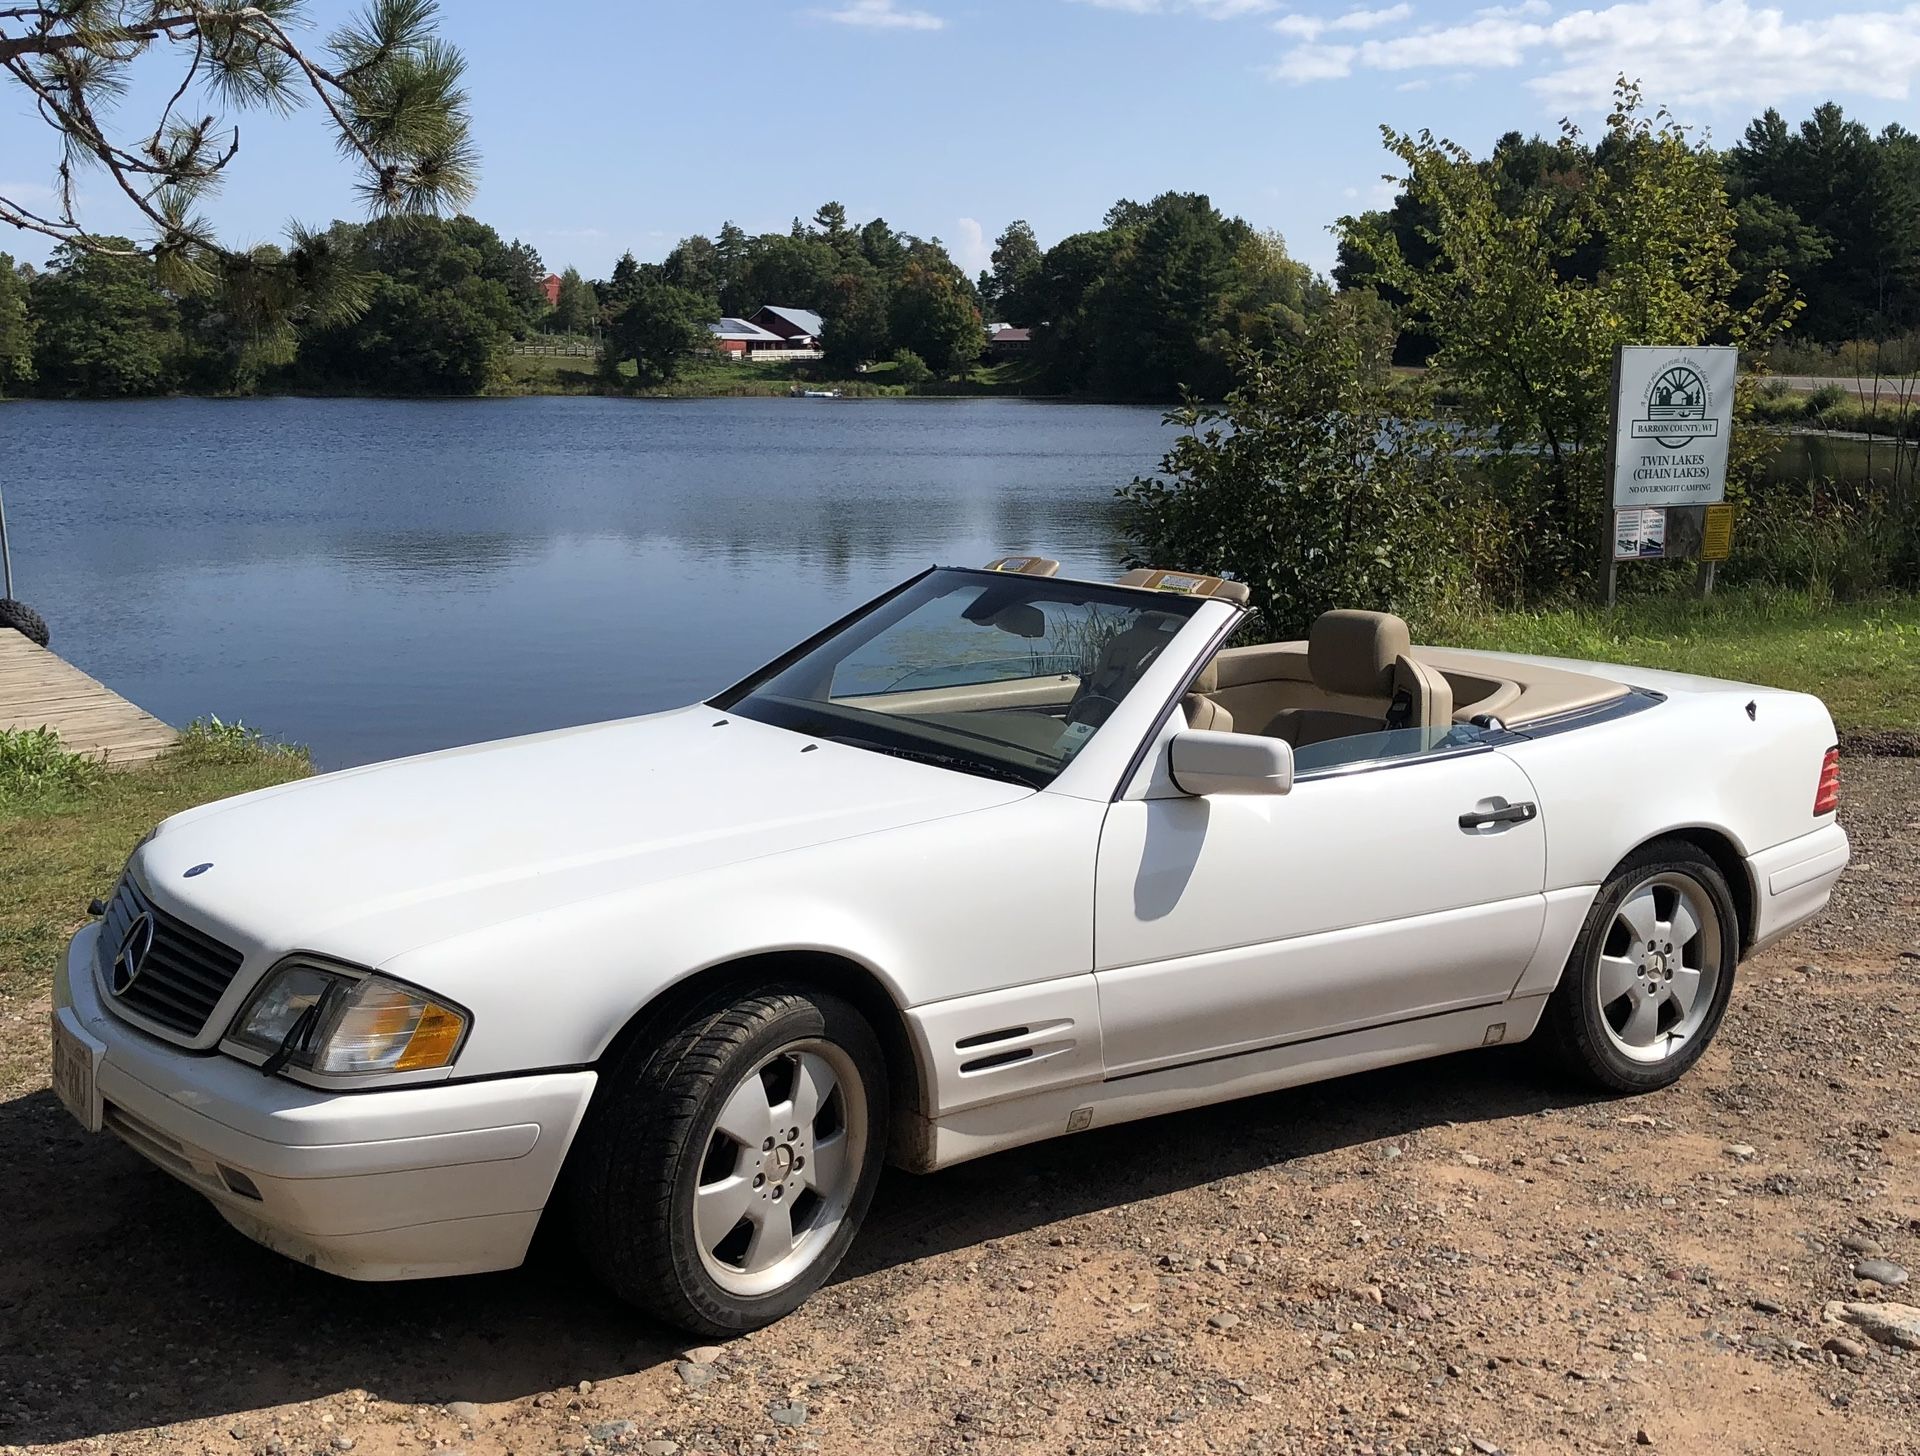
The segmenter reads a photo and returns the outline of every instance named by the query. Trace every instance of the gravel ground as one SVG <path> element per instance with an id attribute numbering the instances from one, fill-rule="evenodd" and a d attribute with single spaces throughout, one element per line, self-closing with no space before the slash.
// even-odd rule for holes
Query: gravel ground
<path id="1" fill-rule="evenodd" d="M 8 1169 L 0 1241 L 0 1453 L 57 1449 L 247 1456 L 508 1456 L 552 1452 L 1273 1452 L 1920 1452 L 1920 1355 L 1821 1319 L 1829 1300 L 1900 1301 L 1901 1263 L 1920 1269 L 1920 1111 L 1914 1099 L 1920 1000 L 1920 761 L 1850 759 L 1845 814 L 1857 857 L 1826 918 L 1746 967 L 1719 1042 L 1681 1086 L 1639 1100 L 1592 1100 L 1540 1078 L 1521 1048 L 1448 1059 L 1057 1142 L 920 1179 L 890 1173 L 848 1269 L 800 1314 L 719 1348 L 688 1349 L 597 1294 L 560 1249 L 512 1274 L 407 1286 L 353 1286 L 285 1262 L 230 1234 L 200 1200 L 111 1143 L 75 1131 L 45 1088 L 44 1053 L 0 1097 L 0 1167 Z M 0 1042 L 43 1038 L 44 1005 L 0 1027 Z"/>

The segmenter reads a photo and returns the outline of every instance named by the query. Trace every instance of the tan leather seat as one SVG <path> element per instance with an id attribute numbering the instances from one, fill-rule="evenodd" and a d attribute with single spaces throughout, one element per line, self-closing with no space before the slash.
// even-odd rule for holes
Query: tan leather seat
<path id="1" fill-rule="evenodd" d="M 1084 677 L 1068 713 L 1082 708 L 1087 722 L 1103 722 L 1106 716 L 1173 639 L 1185 620 L 1170 613 L 1146 612 L 1104 644 L 1096 668 Z"/>
<path id="2" fill-rule="evenodd" d="M 1211 696 L 1219 690 L 1219 672 L 1217 656 L 1208 662 L 1182 699 L 1181 703 L 1189 728 L 1217 732 L 1234 732 L 1234 716 Z"/>
<path id="3" fill-rule="evenodd" d="M 1308 637 L 1308 668 L 1315 686 L 1326 694 L 1373 700 L 1380 706 L 1377 714 L 1310 708 L 1284 708 L 1263 730 L 1266 735 L 1282 737 L 1297 747 L 1393 728 L 1446 726 L 1452 715 L 1452 690 L 1442 674 L 1414 660 L 1406 622 L 1391 614 L 1350 610 L 1329 611 L 1315 621 Z"/>

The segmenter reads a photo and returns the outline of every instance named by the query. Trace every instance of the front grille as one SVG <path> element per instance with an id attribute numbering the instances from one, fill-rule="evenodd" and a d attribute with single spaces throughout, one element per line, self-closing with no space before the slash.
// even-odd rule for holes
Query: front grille
<path id="1" fill-rule="evenodd" d="M 153 917 L 154 938 L 135 979 L 122 993 L 110 994 L 110 1004 L 189 1037 L 198 1036 L 242 965 L 243 954 L 158 908 L 140 891 L 129 874 L 124 876 L 106 912 L 99 942 L 98 963 L 103 985 L 112 993 L 112 963 L 129 928 L 141 913 Z"/>

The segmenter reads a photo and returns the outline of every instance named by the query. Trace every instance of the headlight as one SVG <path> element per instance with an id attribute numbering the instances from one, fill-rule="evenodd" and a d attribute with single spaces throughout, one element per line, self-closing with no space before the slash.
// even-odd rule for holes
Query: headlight
<path id="1" fill-rule="evenodd" d="M 306 959 L 284 963 L 270 973 L 236 1020 L 229 1037 L 236 1043 L 317 1074 L 348 1075 L 443 1068 L 452 1063 L 470 1024 L 467 1013 L 416 988 L 373 974 L 336 969 Z"/>

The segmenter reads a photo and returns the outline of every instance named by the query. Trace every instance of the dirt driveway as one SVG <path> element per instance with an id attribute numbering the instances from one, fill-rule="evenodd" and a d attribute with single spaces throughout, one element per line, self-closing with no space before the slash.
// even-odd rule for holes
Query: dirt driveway
<path id="1" fill-rule="evenodd" d="M 1920 1105 L 1915 1098 L 1920 995 L 1920 761 L 1851 760 L 1846 775 L 1856 862 L 1827 920 L 1746 968 L 1717 1047 L 1677 1089 L 1633 1102 L 1574 1097 L 1533 1074 L 1521 1050 L 1460 1057 L 1076 1138 L 921 1179 L 890 1174 L 849 1269 L 804 1311 L 768 1332 L 692 1353 L 594 1292 L 559 1249 L 508 1275 L 405 1286 L 353 1286 L 287 1263 L 232 1235 L 199 1199 L 114 1145 L 74 1130 L 46 1088 L 43 1052 L 0 1099 L 0 1449 L 387 1456 L 447 1449 L 483 1456 L 589 1449 L 640 1452 L 1493 1452 L 1920 1452 L 1920 1357 L 1820 1323 L 1826 1300 L 1903 1296 L 1852 1275 L 1875 1250 L 1920 1272 Z M 43 1038 L 45 1006 L 16 1004 L 0 1043 Z"/>

